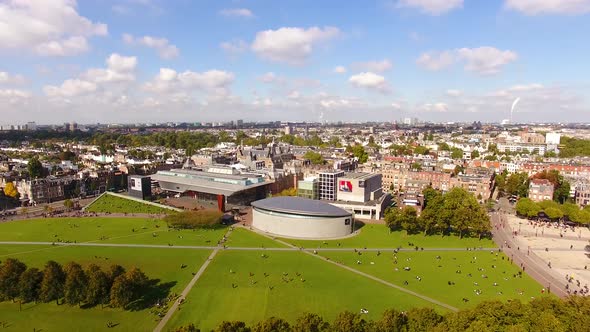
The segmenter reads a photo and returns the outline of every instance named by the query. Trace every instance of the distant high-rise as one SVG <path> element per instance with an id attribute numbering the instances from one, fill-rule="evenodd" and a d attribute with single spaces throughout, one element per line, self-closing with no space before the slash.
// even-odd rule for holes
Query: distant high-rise
<path id="1" fill-rule="evenodd" d="M 290 125 L 286 125 L 288 126 L 285 126 L 285 135 L 291 135 L 293 131 L 293 129 Z"/>
<path id="2" fill-rule="evenodd" d="M 242 128 L 243 126 L 243 120 L 239 119 L 238 121 L 237 119 L 237 128 Z"/>
<path id="3" fill-rule="evenodd" d="M 28 122 L 26 125 L 26 129 L 30 131 L 34 131 L 37 130 L 36 122 Z"/>
<path id="4" fill-rule="evenodd" d="M 72 132 L 77 130 L 78 128 L 78 126 L 76 122 L 70 122 L 68 126 L 69 131 L 73 131 Z"/>

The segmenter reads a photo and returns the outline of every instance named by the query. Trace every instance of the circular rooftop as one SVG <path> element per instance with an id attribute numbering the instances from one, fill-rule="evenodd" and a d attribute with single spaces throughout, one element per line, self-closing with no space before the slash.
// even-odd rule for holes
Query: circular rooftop
<path id="1" fill-rule="evenodd" d="M 309 216 L 336 217 L 342 217 L 351 216 L 351 213 L 345 210 L 319 200 L 313 200 L 304 198 L 289 196 L 279 196 L 260 200 L 250 203 L 254 208 L 271 211 L 286 213 Z"/>

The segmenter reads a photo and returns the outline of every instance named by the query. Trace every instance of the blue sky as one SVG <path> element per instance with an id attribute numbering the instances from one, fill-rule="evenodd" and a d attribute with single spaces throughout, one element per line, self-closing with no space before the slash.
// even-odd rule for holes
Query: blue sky
<path id="1" fill-rule="evenodd" d="M 549 122 L 590 121 L 590 70 L 588 64 L 590 57 L 590 0 L 485 0 L 272 1 L 106 0 L 83 1 L 65 0 L 0 1 L 0 111 L 3 116 L 2 123 L 58 123 L 66 121 L 90 122 L 219 121 L 243 119 L 247 121 L 281 120 L 326 121 L 391 121 L 410 116 L 429 121 L 499 121 L 506 117 L 514 98 L 522 98 L 514 116 L 515 121 L 544 121 Z"/>

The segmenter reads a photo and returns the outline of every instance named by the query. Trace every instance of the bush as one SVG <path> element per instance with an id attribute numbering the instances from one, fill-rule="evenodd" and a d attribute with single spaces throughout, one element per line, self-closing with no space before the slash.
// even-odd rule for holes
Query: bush
<path id="1" fill-rule="evenodd" d="M 205 228 L 214 228 L 223 227 L 221 224 L 221 219 L 223 215 L 221 212 L 212 210 L 206 210 L 202 211 L 186 211 L 168 215 L 163 220 L 172 228 L 186 229 Z"/>

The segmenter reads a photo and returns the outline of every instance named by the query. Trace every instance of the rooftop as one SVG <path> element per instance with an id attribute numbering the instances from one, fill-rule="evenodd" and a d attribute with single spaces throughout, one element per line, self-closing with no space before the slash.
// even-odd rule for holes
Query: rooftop
<path id="1" fill-rule="evenodd" d="M 351 213 L 345 210 L 321 201 L 289 196 L 277 197 L 269 198 L 252 202 L 252 206 L 259 209 L 301 215 L 324 217 L 342 217 L 351 216 Z"/>

